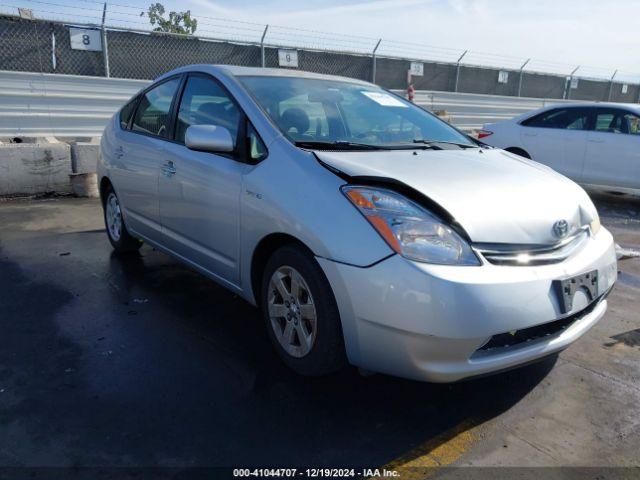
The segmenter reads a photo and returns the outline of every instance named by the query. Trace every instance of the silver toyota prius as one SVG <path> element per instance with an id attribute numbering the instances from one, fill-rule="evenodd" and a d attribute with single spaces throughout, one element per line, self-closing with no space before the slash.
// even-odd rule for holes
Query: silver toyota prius
<path id="1" fill-rule="evenodd" d="M 449 382 L 511 368 L 561 351 L 590 329 L 605 313 L 608 295 L 618 275 L 612 235 L 601 225 L 594 204 L 578 185 L 540 164 L 478 143 L 428 112 L 375 85 L 357 80 L 288 70 L 197 65 L 170 71 L 139 93 L 114 116 L 103 133 L 98 175 L 108 237 L 117 253 L 136 252 L 144 242 L 171 255 L 259 307 L 275 349 L 287 366 L 304 375 L 328 374 L 349 363 L 365 370 L 432 382 Z"/>

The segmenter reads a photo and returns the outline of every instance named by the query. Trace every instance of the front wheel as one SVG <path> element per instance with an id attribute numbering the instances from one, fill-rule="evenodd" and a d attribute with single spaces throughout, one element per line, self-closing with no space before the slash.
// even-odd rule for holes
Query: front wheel
<path id="1" fill-rule="evenodd" d="M 137 251 L 143 243 L 130 235 L 125 225 L 119 200 L 114 190 L 110 187 L 107 192 L 104 207 L 104 213 L 105 225 L 108 237 L 110 242 L 117 253 L 129 253 Z"/>
<path id="2" fill-rule="evenodd" d="M 265 269 L 262 281 L 261 305 L 264 318 L 271 341 L 282 360 L 295 371 L 303 375 L 316 376 L 332 373 L 343 367 L 346 362 L 346 358 L 339 313 L 331 287 L 322 270 L 312 255 L 303 249 L 294 245 L 279 248 L 270 258 Z"/>

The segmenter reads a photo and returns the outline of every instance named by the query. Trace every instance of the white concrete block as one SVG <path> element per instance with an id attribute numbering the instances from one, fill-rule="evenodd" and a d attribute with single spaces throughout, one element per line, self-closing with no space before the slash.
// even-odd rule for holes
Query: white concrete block
<path id="1" fill-rule="evenodd" d="M 67 193 L 71 191 L 69 176 L 72 172 L 71 165 L 70 147 L 65 144 L 6 144 L 0 145 L 0 195 L 30 194 L 53 192 Z"/>
<path id="2" fill-rule="evenodd" d="M 81 142 L 71 144 L 72 171 L 77 174 L 92 173 L 96 172 L 100 144 Z"/>

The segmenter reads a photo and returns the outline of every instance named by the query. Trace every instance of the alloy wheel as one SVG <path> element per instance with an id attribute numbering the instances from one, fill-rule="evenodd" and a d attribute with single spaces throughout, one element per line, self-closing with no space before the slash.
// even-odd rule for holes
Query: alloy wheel
<path id="1" fill-rule="evenodd" d="M 281 266 L 272 275 L 269 283 L 268 298 L 268 310 L 271 326 L 279 343 L 288 354 L 297 358 L 303 357 L 311 351 L 317 334 L 317 314 L 310 289 L 307 283 L 299 272 L 290 266 Z"/>
<path id="2" fill-rule="evenodd" d="M 119 202 L 117 197 L 112 191 L 108 197 L 106 203 L 106 210 L 105 214 L 107 227 L 109 234 L 114 241 L 119 242 L 122 232 L 122 217 Z"/>

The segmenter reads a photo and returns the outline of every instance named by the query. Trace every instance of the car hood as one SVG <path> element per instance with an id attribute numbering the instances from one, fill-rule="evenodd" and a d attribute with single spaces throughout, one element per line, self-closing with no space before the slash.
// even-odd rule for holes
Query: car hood
<path id="1" fill-rule="evenodd" d="M 318 151 L 314 152 L 322 163 L 352 178 L 352 183 L 358 183 L 358 177 L 390 179 L 400 182 L 424 195 L 448 212 L 467 233 L 472 242 L 546 245 L 555 244 L 560 240 L 554 232 L 554 223 L 560 220 L 567 220 L 570 233 L 598 218 L 596 209 L 585 191 L 572 181 L 545 166 L 498 149 L 468 149 L 464 150 L 416 150 L 340 152 Z"/>

